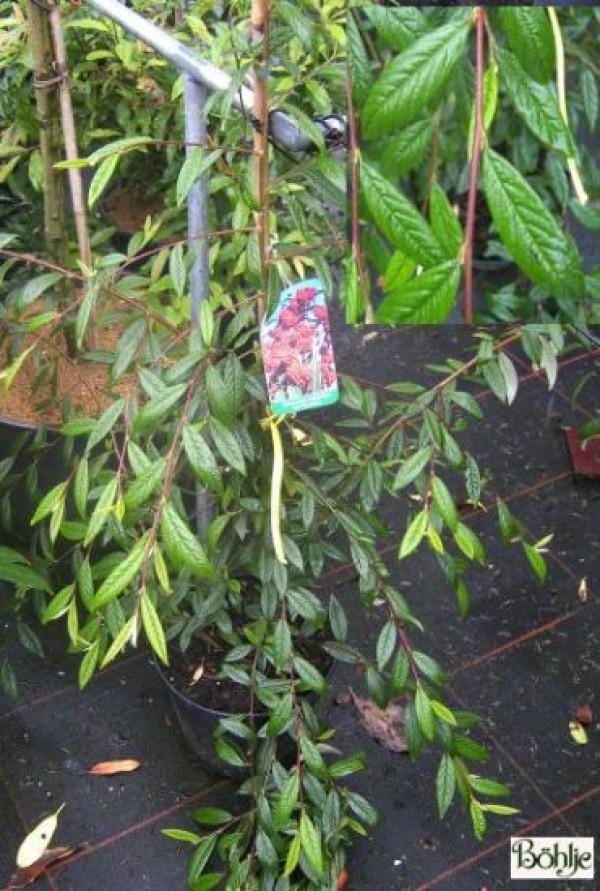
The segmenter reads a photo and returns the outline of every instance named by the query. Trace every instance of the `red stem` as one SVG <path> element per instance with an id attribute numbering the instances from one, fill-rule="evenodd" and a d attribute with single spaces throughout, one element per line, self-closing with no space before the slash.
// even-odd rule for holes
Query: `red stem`
<path id="1" fill-rule="evenodd" d="M 476 85 L 475 108 L 475 130 L 472 151 L 465 236 L 463 258 L 465 275 L 464 312 L 464 322 L 470 326 L 473 322 L 473 272 L 472 259 L 476 209 L 477 189 L 479 176 L 481 147 L 484 133 L 483 126 L 483 81 L 485 14 L 483 7 L 477 7 L 476 12 Z"/>

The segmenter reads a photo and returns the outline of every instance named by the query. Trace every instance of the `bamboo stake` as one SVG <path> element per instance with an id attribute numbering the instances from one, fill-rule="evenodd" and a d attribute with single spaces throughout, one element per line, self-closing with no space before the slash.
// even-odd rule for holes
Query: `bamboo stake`
<path id="1" fill-rule="evenodd" d="M 53 167 L 62 157 L 62 146 L 60 122 L 60 106 L 57 89 L 59 82 L 54 65 L 54 54 L 47 10 L 43 9 L 32 0 L 28 0 L 27 7 L 30 46 L 33 59 L 35 96 L 42 164 L 42 178 L 44 201 L 44 230 L 46 246 L 49 256 L 55 265 L 63 269 L 67 267 L 68 243 L 62 174 Z M 66 278 L 56 284 L 57 301 L 60 308 L 65 309 L 72 301 L 72 286 Z M 77 354 L 73 330 L 67 326 L 64 330 L 65 342 L 70 356 Z"/>
<path id="2" fill-rule="evenodd" d="M 71 98 L 66 52 L 59 10 L 57 6 L 52 6 L 49 13 L 50 27 L 54 51 L 56 73 L 60 78 L 59 85 L 59 97 L 65 156 L 68 161 L 75 161 L 79 158 L 77 143 L 75 122 Z M 91 265 L 91 251 L 85 199 L 81 173 L 79 168 L 69 168 L 68 173 L 72 207 L 75 222 L 80 258 L 88 269 Z"/>

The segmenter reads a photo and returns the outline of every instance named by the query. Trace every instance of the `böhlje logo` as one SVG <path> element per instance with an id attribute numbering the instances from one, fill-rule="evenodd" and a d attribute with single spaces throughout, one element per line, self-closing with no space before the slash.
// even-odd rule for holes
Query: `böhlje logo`
<path id="1" fill-rule="evenodd" d="M 544 837 L 512 837 L 510 845 L 510 879 L 585 880 L 594 880 L 594 837 Z"/>

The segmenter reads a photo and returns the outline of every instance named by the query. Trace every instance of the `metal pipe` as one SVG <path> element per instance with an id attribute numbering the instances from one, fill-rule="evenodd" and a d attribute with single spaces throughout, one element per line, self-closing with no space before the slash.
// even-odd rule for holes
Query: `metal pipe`
<path id="1" fill-rule="evenodd" d="M 188 242 L 191 253 L 194 258 L 190 272 L 191 319 L 193 327 L 198 326 L 200 305 L 209 295 L 209 248 L 207 235 L 208 231 L 208 174 L 204 173 L 194 184 L 188 195 Z M 196 147 L 206 145 L 207 134 L 205 108 L 206 100 L 206 87 L 190 76 L 186 74 L 184 86 L 184 105 L 186 154 L 190 154 Z M 207 531 L 214 514 L 214 503 L 211 493 L 197 483 L 196 488 L 196 531 L 201 540 L 205 542 Z"/>
<path id="2" fill-rule="evenodd" d="M 200 304 L 209 297 L 209 256 L 207 235 L 208 231 L 208 177 L 205 172 L 193 185 L 188 196 L 188 232 L 189 248 L 194 258 L 190 272 L 191 320 L 194 327 L 198 324 Z M 185 76 L 184 93 L 185 137 L 186 152 L 187 156 L 197 147 L 206 145 L 207 134 L 205 114 L 206 92 L 205 87 L 190 76 Z"/>
<path id="3" fill-rule="evenodd" d="M 89 5 L 121 26 L 128 32 L 142 41 L 171 62 L 180 70 L 202 84 L 211 91 L 224 92 L 230 88 L 232 80 L 231 76 L 208 61 L 199 57 L 189 48 L 164 31 L 117 0 L 88 0 Z M 310 151 L 315 149 L 313 140 L 302 132 L 294 121 L 284 112 L 277 110 L 270 114 L 270 134 L 276 143 L 291 151 L 298 152 Z M 254 116 L 254 92 L 248 87 L 242 84 L 233 97 L 233 106 L 252 120 Z M 317 120 L 316 125 L 322 128 L 326 135 L 327 125 Z"/>

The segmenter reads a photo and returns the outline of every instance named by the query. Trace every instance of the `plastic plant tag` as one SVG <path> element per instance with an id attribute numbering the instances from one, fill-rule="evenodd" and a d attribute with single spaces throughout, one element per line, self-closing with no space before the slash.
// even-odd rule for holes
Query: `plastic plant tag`
<path id="1" fill-rule="evenodd" d="M 268 391 L 272 412 L 277 415 L 292 413 L 322 407 L 336 402 L 339 397 L 336 371 L 323 283 L 315 278 L 296 283 L 283 291 L 273 312 L 262 324 L 260 338 Z"/>

